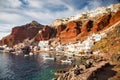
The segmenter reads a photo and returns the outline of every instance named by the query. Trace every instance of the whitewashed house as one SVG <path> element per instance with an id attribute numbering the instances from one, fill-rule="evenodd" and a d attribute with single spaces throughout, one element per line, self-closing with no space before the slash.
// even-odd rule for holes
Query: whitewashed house
<path id="1" fill-rule="evenodd" d="M 55 47 L 55 50 L 58 51 L 63 51 L 64 49 L 65 48 L 61 45 L 59 45 Z"/>
<path id="2" fill-rule="evenodd" d="M 49 46 L 50 42 L 48 41 L 39 41 L 38 45 L 40 48 L 40 50 L 49 51 L 50 49 L 50 44 Z"/>

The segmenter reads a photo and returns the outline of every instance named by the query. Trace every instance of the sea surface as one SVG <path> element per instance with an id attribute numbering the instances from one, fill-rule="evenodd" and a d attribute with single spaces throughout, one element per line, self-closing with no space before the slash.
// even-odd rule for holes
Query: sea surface
<path id="1" fill-rule="evenodd" d="M 52 60 L 46 61 L 43 60 L 40 54 L 36 54 L 38 55 L 24 57 L 23 55 L 17 55 L 4 53 L 0 53 L 0 80 L 50 80 L 55 77 L 57 77 L 54 74 L 55 71 L 62 69 L 71 67 L 72 66 L 68 64 L 66 65 L 67 64 L 62 64 L 58 62 Z"/>

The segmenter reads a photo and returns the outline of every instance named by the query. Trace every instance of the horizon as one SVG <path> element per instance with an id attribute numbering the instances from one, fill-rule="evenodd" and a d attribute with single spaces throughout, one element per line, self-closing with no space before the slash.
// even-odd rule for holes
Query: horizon
<path id="1" fill-rule="evenodd" d="M 0 12 L 1 10 L 0 17 L 0 35 L 0 39 L 1 39 L 10 33 L 13 27 L 20 25 L 23 25 L 29 23 L 34 20 L 44 25 L 48 25 L 54 21 L 55 19 L 60 18 L 65 18 L 76 15 L 82 12 L 88 11 L 89 10 L 93 10 L 99 7 L 110 6 L 108 5 L 119 3 L 120 1 L 118 0 L 99 0 L 101 1 L 95 0 L 86 0 L 88 1 L 80 0 L 53 0 L 51 1 L 47 0 L 43 2 L 42 0 L 0 0 Z"/>

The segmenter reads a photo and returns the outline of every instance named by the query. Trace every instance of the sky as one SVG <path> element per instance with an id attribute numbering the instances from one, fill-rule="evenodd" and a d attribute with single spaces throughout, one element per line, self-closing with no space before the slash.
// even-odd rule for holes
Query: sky
<path id="1" fill-rule="evenodd" d="M 0 39 L 4 36 L 9 35 L 13 27 L 20 25 L 25 25 L 23 24 L 29 23 L 34 20 L 39 22 L 39 23 L 44 25 L 48 25 L 56 19 L 59 18 L 66 18 L 72 16 L 73 16 L 80 13 L 80 12 L 84 12 L 88 10 L 92 10 L 97 8 L 98 7 L 107 6 L 111 4 L 120 3 L 120 0 L 0 0 Z"/>

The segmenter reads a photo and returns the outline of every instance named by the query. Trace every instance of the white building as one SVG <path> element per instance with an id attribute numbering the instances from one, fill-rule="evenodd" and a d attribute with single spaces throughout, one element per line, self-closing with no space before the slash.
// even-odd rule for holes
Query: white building
<path id="1" fill-rule="evenodd" d="M 47 41 L 39 41 L 38 47 L 39 45 L 40 49 L 40 50 L 49 51 L 50 50 L 50 46 L 49 43 L 51 42 Z"/>

